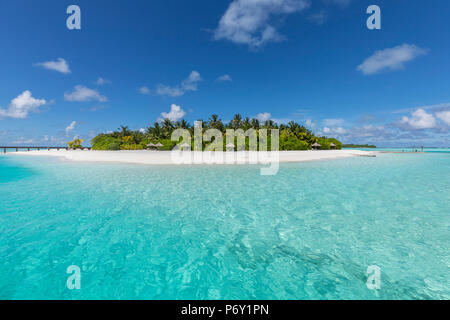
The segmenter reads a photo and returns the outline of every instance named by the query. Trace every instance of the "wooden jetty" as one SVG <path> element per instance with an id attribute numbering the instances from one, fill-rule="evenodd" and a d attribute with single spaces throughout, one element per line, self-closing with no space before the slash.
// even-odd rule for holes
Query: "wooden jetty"
<path id="1" fill-rule="evenodd" d="M 0 150 L 4 149 L 3 150 L 3 153 L 6 153 L 8 149 L 11 149 L 16 151 L 17 153 L 20 149 L 21 151 L 25 151 L 38 150 L 36 151 L 45 150 L 69 150 L 69 148 L 67 147 L 62 147 L 34 146 L 0 146 Z M 91 147 L 83 147 L 82 151 L 83 150 L 91 150 Z"/>

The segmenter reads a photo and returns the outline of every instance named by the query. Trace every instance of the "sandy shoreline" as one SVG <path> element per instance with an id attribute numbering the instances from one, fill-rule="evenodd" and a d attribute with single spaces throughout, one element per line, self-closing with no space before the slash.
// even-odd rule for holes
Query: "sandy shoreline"
<path id="1" fill-rule="evenodd" d="M 232 153 L 220 152 L 213 153 L 189 152 L 181 153 L 174 159 L 174 154 L 170 151 L 91 151 L 43 150 L 41 151 L 24 151 L 7 153 L 10 155 L 47 156 L 61 157 L 67 160 L 86 162 L 114 162 L 119 163 L 142 164 L 160 165 L 181 164 L 182 158 L 188 163 L 197 156 L 202 157 L 208 161 L 192 162 L 197 163 L 231 164 L 240 163 L 256 163 L 285 162 L 298 162 L 345 158 L 357 156 L 372 156 L 376 154 L 370 151 L 350 150 L 302 151 L 281 151 L 277 153 L 273 152 L 236 152 Z"/>

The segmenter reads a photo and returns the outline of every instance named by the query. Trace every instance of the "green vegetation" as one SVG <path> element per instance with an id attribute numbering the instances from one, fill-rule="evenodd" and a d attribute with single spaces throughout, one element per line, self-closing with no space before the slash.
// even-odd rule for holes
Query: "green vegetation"
<path id="1" fill-rule="evenodd" d="M 71 149 L 83 149 L 82 144 L 85 141 L 82 139 L 74 139 L 73 141 L 67 142 L 68 147 Z"/>
<path id="2" fill-rule="evenodd" d="M 274 129 L 278 129 L 280 134 L 280 140 L 279 142 L 280 150 L 309 150 L 313 148 L 310 146 L 316 142 L 322 146 L 318 149 L 326 150 L 333 149 L 342 149 L 342 143 L 336 139 L 324 137 L 317 137 L 307 128 L 295 122 L 291 121 L 287 125 L 283 124 L 279 125 L 271 120 L 266 121 L 262 123 L 257 119 L 243 118 L 237 113 L 229 123 L 224 123 L 217 115 L 213 114 L 202 126 L 203 135 L 209 129 L 218 129 L 223 135 L 223 147 L 227 143 L 225 134 L 227 129 L 241 129 L 245 131 L 253 128 L 259 138 L 259 129 L 267 129 L 268 150 L 270 150 L 270 145 L 271 141 L 270 130 Z M 131 130 L 126 126 L 121 126 L 118 130 L 111 133 L 102 133 L 91 140 L 93 150 L 138 150 L 147 149 L 147 145 L 151 143 L 155 144 L 160 143 L 164 146 L 157 148 L 160 150 L 172 150 L 178 142 L 171 141 L 172 132 L 177 129 L 188 129 L 192 138 L 192 147 L 194 138 L 194 127 L 184 120 L 173 122 L 167 119 L 161 122 L 157 122 L 152 126 L 148 127 L 144 132 Z M 214 142 L 214 138 L 211 142 L 203 140 L 203 148 Z M 246 138 L 245 148 L 249 150 L 249 139 Z M 235 136 L 233 144 L 237 145 L 237 139 Z M 335 144 L 334 148 L 331 144 Z"/>
<path id="3" fill-rule="evenodd" d="M 347 144 L 343 145 L 343 148 L 376 148 L 376 146 L 374 145 L 370 145 L 366 144 L 362 145 L 358 144 Z"/>

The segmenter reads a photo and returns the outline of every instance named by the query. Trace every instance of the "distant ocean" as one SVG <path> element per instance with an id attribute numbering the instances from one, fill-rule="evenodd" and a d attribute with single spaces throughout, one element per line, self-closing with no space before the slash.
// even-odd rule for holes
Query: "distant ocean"
<path id="1" fill-rule="evenodd" d="M 0 154 L 0 299 L 450 299 L 450 152 L 420 154 L 381 154 L 374 158 L 358 157 L 338 160 L 282 164 L 276 176 L 260 176 L 258 166 L 158 166 L 76 163 L 53 158 Z M 81 290 L 68 290 L 66 269 L 72 264 L 81 268 Z M 366 270 L 370 266 L 380 267 L 381 289 L 368 290 Z"/>
<path id="2" fill-rule="evenodd" d="M 347 150 L 352 150 L 352 149 L 356 150 L 373 151 L 382 151 L 403 152 L 413 152 L 413 148 L 411 147 L 394 147 L 390 148 L 343 148 Z M 424 152 L 433 153 L 442 153 L 442 152 L 446 153 L 450 153 L 450 148 L 424 148 L 423 150 Z M 415 150 L 422 152 L 422 148 L 420 147 L 415 147 Z"/>

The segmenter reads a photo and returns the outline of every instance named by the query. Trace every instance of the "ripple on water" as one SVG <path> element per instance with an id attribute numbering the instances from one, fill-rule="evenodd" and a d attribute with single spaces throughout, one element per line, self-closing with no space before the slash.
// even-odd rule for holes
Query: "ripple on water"
<path id="1" fill-rule="evenodd" d="M 258 168 L 251 166 L 172 167 L 74 163 L 42 158 L 12 157 L 0 158 L 0 258 L 0 298 L 11 299 L 325 299 L 449 299 L 449 251 L 450 155 L 430 154 L 425 157 L 382 155 L 376 158 L 362 158 L 295 164 L 282 164 L 279 174 L 273 177 L 260 177 Z M 66 289 L 66 267 L 74 264 L 80 266 L 82 273 L 82 290 L 75 292 Z M 382 289 L 376 293 L 367 289 L 365 271 L 370 264 L 381 267 Z"/>

